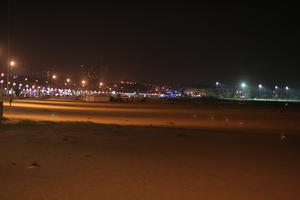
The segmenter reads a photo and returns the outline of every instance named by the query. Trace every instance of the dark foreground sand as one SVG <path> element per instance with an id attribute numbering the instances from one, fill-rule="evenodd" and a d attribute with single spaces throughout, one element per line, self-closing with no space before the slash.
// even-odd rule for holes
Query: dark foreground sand
<path id="1" fill-rule="evenodd" d="M 130 199 L 173 199 L 228 199 L 232 200 L 255 199 L 299 199 L 300 193 L 300 155 L 300 138 L 297 134 L 289 135 L 282 135 L 277 132 L 272 133 L 250 132 L 220 132 L 216 131 L 145 127 L 132 127 L 86 123 L 63 123 L 22 121 L 17 124 L 10 124 L 6 123 L 0 125 L 0 200 L 69 200 Z"/>

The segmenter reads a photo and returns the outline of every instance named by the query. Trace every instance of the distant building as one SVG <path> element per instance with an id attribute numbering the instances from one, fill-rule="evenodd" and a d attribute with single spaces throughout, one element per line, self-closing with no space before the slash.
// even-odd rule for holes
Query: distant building
<path id="1" fill-rule="evenodd" d="M 185 89 L 183 92 L 185 95 L 195 97 L 213 97 L 217 98 L 218 97 L 216 89 L 208 88 L 188 88 L 190 89 Z"/>

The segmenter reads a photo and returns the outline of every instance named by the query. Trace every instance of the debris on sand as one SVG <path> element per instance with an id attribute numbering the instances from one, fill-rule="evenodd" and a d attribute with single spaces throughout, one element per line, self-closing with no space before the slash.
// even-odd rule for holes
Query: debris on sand
<path id="1" fill-rule="evenodd" d="M 39 163 L 35 162 L 34 162 L 29 166 L 26 168 L 31 169 L 38 167 L 42 167 L 41 166 Z"/>
<path id="2" fill-rule="evenodd" d="M 281 132 L 280 137 L 280 138 L 282 141 L 287 139 L 287 137 L 285 133 L 283 132 Z"/>

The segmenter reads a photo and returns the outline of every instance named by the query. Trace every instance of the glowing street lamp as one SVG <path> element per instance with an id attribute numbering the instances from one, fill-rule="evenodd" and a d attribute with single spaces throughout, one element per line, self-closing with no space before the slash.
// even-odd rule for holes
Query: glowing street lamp
<path id="1" fill-rule="evenodd" d="M 242 83 L 241 86 L 243 89 L 247 86 L 246 83 Z"/>
<path id="2" fill-rule="evenodd" d="M 217 86 L 221 85 L 220 84 L 217 80 L 216 85 Z"/>
<path id="3" fill-rule="evenodd" d="M 7 69 L 7 90 L 9 90 L 9 83 L 10 79 L 9 81 L 10 77 L 10 70 L 16 65 L 15 61 L 11 60 L 8 64 L 9 65 Z"/>
<path id="4" fill-rule="evenodd" d="M 263 88 L 262 84 L 259 84 L 258 88 L 259 86 L 259 89 L 261 89 Z"/>
<path id="5" fill-rule="evenodd" d="M 14 62 L 16 61 L 10 61 L 10 67 L 14 67 L 16 63 Z"/>
<path id="6" fill-rule="evenodd" d="M 68 78 L 67 80 L 66 78 L 67 83 L 68 83 L 72 80 Z"/>
<path id="7" fill-rule="evenodd" d="M 288 85 L 287 87 L 286 85 L 285 90 L 288 91 L 289 89 Z"/>
<path id="8" fill-rule="evenodd" d="M 83 87 L 84 85 L 85 87 L 86 82 L 87 81 L 83 80 L 81 82 Z"/>
<path id="9" fill-rule="evenodd" d="M 103 82 L 100 82 L 99 85 L 102 86 L 103 86 Z"/>
<path id="10" fill-rule="evenodd" d="M 57 77 L 58 76 L 54 75 L 53 74 L 52 79 L 56 79 Z"/>
<path id="11" fill-rule="evenodd" d="M 276 84 L 275 89 L 278 90 L 278 86 Z"/>

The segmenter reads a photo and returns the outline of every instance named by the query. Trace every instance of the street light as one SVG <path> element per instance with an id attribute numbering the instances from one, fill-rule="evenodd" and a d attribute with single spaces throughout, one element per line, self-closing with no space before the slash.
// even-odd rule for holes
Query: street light
<path id="1" fill-rule="evenodd" d="M 216 84 L 216 86 L 219 86 L 220 83 L 217 81 Z"/>
<path id="2" fill-rule="evenodd" d="M 68 79 L 66 79 L 67 83 L 69 83 L 71 81 L 68 77 Z"/>
<path id="3" fill-rule="evenodd" d="M 16 61 L 10 61 L 10 67 L 14 67 L 16 63 L 14 62 Z"/>
<path id="4" fill-rule="evenodd" d="M 12 60 L 8 62 L 7 75 L 7 91 L 9 91 L 9 87 L 10 77 L 10 70 L 16 65 L 15 61 Z"/>
<path id="5" fill-rule="evenodd" d="M 289 89 L 288 85 L 287 87 L 286 85 L 285 90 L 288 91 Z"/>
<path id="6" fill-rule="evenodd" d="M 86 82 L 85 80 L 81 80 L 83 81 L 81 82 L 83 87 L 85 86 Z"/>
<path id="7" fill-rule="evenodd" d="M 50 81 L 50 88 L 53 88 L 54 87 L 54 80 L 56 80 L 57 79 L 57 75 L 55 74 L 52 75 L 52 80 L 50 79 L 49 81 Z M 52 81 L 53 80 L 53 81 Z"/>
<path id="8" fill-rule="evenodd" d="M 242 83 L 241 86 L 243 89 L 247 86 L 246 83 Z"/>
<path id="9" fill-rule="evenodd" d="M 259 86 L 259 89 L 261 89 L 263 88 L 262 84 L 259 84 L 258 88 Z"/>

